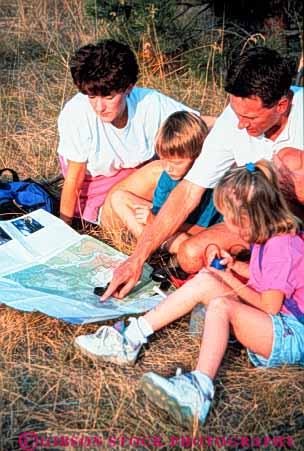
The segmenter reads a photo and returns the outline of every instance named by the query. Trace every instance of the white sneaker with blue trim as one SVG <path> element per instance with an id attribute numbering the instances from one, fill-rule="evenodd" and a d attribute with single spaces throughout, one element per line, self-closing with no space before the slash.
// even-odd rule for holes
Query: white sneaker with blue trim
<path id="1" fill-rule="evenodd" d="M 166 379 L 152 372 L 146 373 L 141 380 L 141 386 L 146 395 L 155 405 L 164 410 L 171 416 L 175 418 L 180 424 L 187 422 L 193 422 L 196 418 L 200 424 L 204 424 L 209 411 L 214 394 L 214 388 L 211 379 L 206 375 L 201 373 L 199 382 L 195 374 L 192 372 L 181 375 L 179 369 L 176 376 Z"/>
<path id="2" fill-rule="evenodd" d="M 133 346 L 131 342 L 125 336 L 123 330 L 117 330 L 117 328 L 108 326 L 103 326 L 99 328 L 95 334 L 84 335 L 76 337 L 74 342 L 75 346 L 79 348 L 82 353 L 88 355 L 89 357 L 117 364 L 122 366 L 127 365 L 134 365 L 134 364 L 142 346 L 140 343 L 138 346 Z"/>

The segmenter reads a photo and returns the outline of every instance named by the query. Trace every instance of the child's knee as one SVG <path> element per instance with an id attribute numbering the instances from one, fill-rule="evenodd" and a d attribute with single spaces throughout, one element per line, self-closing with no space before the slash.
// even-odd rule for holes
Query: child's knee
<path id="1" fill-rule="evenodd" d="M 209 303 L 208 310 L 210 310 L 218 312 L 230 314 L 232 305 L 231 303 L 231 299 L 225 296 L 220 296 L 213 298 Z"/>

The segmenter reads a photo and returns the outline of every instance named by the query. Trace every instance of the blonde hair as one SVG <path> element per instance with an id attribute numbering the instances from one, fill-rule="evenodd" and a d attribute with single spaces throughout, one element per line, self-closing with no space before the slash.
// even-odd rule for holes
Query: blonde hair
<path id="1" fill-rule="evenodd" d="M 160 128 L 156 136 L 155 147 L 157 153 L 164 158 L 176 157 L 181 158 L 189 158 L 196 159 L 199 155 L 201 151 L 203 143 L 208 133 L 208 128 L 204 121 L 198 116 L 196 114 L 184 111 L 180 111 L 172 114 L 167 118 Z"/>
<path id="2" fill-rule="evenodd" d="M 214 202 L 217 209 L 221 212 L 226 214 L 233 224 L 241 228 L 244 226 L 244 217 L 248 217 L 250 225 L 250 231 L 248 241 L 252 243 L 263 243 L 269 239 L 272 235 L 291 233 L 298 233 L 300 226 L 300 220 L 291 213 L 284 198 L 280 188 L 277 176 L 271 163 L 264 160 L 259 160 L 250 170 L 243 166 L 227 171 L 217 184 L 214 193 Z"/>

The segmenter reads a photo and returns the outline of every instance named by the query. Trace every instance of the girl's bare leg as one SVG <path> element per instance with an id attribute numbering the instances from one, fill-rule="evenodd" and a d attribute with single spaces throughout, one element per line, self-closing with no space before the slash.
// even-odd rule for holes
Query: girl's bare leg
<path id="1" fill-rule="evenodd" d="M 232 325 L 235 336 L 244 346 L 266 358 L 269 358 L 272 349 L 273 337 L 273 330 L 271 318 L 264 312 L 248 305 L 242 303 L 236 298 L 228 296 L 214 298 L 208 305 L 205 321 L 203 337 L 198 361 L 196 369 L 206 374 L 212 379 L 215 377 L 227 347 L 230 329 Z"/>
<path id="2" fill-rule="evenodd" d="M 158 330 L 190 312 L 197 304 L 201 303 L 208 305 L 209 301 L 216 296 L 231 295 L 233 292 L 231 288 L 213 274 L 206 272 L 201 272 L 167 297 L 166 299 L 153 309 L 144 315 L 145 320 L 148 322 L 154 331 Z"/>

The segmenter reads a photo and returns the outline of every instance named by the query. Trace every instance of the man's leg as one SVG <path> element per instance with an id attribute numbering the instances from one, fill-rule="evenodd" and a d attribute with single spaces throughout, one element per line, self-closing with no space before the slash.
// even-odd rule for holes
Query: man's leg
<path id="1" fill-rule="evenodd" d="M 273 159 L 274 163 L 277 168 L 279 172 L 279 176 L 282 188 L 285 192 L 288 188 L 292 190 L 289 194 L 294 197 L 294 199 L 303 204 L 304 202 L 304 151 L 299 149 L 291 148 L 282 148 L 278 153 L 274 155 Z M 286 182 L 286 189 L 284 189 L 284 182 Z"/>
<path id="2" fill-rule="evenodd" d="M 149 201 L 152 201 L 153 195 L 160 176 L 163 171 L 162 165 L 160 160 L 155 160 L 143 166 L 120 182 L 117 183 L 110 191 L 106 197 L 102 212 L 102 225 L 107 229 L 112 229 L 121 226 L 121 222 L 115 212 L 117 212 L 121 204 L 121 200 L 118 195 L 114 195 L 115 191 L 119 190 L 122 191 L 127 191 L 137 196 L 142 199 Z"/>
<path id="3" fill-rule="evenodd" d="M 185 224 L 183 224 L 176 233 L 166 240 L 165 245 L 166 250 L 170 253 L 173 254 L 178 254 L 179 250 L 180 247 L 183 242 L 187 240 L 193 235 L 196 235 L 206 229 L 197 225 Z"/>
<path id="4" fill-rule="evenodd" d="M 248 244 L 237 235 L 231 232 L 223 222 L 212 226 L 193 236 L 181 243 L 177 256 L 178 261 L 181 267 L 185 272 L 192 273 L 198 272 L 202 267 L 206 265 L 206 257 L 208 253 L 208 248 L 214 251 L 214 246 L 210 246 L 213 244 L 227 251 L 233 255 L 236 255 L 241 249 L 248 249 Z"/>

